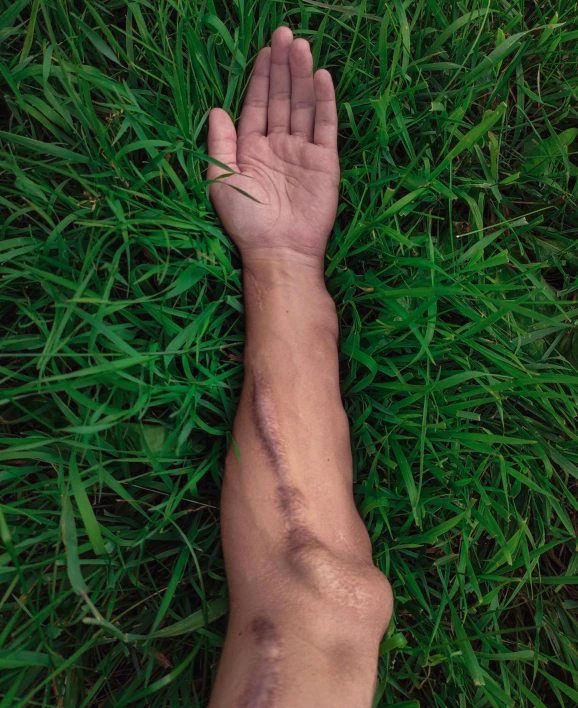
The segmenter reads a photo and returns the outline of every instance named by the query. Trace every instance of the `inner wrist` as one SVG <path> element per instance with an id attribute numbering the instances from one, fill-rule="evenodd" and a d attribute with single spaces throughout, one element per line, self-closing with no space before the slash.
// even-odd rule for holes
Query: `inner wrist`
<path id="1" fill-rule="evenodd" d="M 276 286 L 289 287 L 295 284 L 301 288 L 308 287 L 325 289 L 324 274 L 324 257 L 304 254 L 289 248 L 261 248 L 243 252 L 242 256 L 244 273 L 250 279 L 271 287 Z"/>
<path id="2" fill-rule="evenodd" d="M 245 303 L 249 329 L 259 321 L 268 323 L 267 328 L 288 326 L 295 327 L 313 326 L 317 340 L 323 332 L 329 332 L 332 340 L 338 336 L 336 309 L 335 304 L 325 285 L 323 265 L 323 259 L 316 260 L 296 257 L 294 253 L 285 258 L 281 253 L 276 253 L 274 258 L 261 256 L 253 253 L 248 257 L 243 253 Z"/>

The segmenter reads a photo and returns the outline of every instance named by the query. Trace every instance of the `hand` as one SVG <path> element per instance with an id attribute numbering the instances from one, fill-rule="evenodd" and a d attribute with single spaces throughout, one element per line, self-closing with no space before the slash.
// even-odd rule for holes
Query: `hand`
<path id="1" fill-rule="evenodd" d="M 281 27 L 274 31 L 271 48 L 264 48 L 257 57 L 236 133 L 232 120 L 223 109 L 211 110 L 209 132 L 209 155 L 229 167 L 235 174 L 218 179 L 226 171 L 210 163 L 207 178 L 217 181 L 210 185 L 210 194 L 223 225 L 241 251 L 244 261 L 252 258 L 278 260 L 313 260 L 322 262 L 327 240 L 335 219 L 338 198 L 339 164 L 337 149 L 337 116 L 334 87 L 329 71 L 319 70 L 313 76 L 312 57 L 309 45 L 305 39 L 294 39 L 290 28 Z"/>

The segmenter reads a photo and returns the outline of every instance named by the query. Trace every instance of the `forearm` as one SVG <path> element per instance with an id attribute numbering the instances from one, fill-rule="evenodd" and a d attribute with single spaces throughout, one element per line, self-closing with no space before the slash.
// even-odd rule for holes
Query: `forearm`
<path id="1" fill-rule="evenodd" d="M 349 430 L 340 395 L 337 340 L 338 329 L 335 305 L 326 289 L 321 268 L 316 266 L 282 262 L 263 265 L 253 261 L 245 267 L 245 296 L 247 319 L 247 344 L 245 354 L 245 388 L 243 404 L 252 408 L 247 425 L 243 424 L 244 417 L 239 416 L 239 434 L 254 454 L 253 459 L 262 459 L 265 473 L 277 487 L 277 496 L 290 489 L 307 494 L 309 490 L 323 496 L 335 488 L 337 471 L 339 481 L 346 482 L 349 494 L 351 479 Z M 290 513 L 277 518 L 279 525 L 286 525 L 293 521 Z"/>
<path id="2" fill-rule="evenodd" d="M 335 306 L 325 287 L 320 267 L 291 262 L 261 263 L 253 260 L 245 264 L 244 274 L 247 329 L 247 343 L 245 353 L 245 385 L 233 433 L 238 454 L 229 458 L 227 474 L 247 503 L 249 513 L 263 532 L 260 537 L 268 540 L 273 554 L 303 545 L 321 545 L 335 553 L 370 560 L 370 550 L 367 535 L 354 507 L 351 486 L 351 457 L 348 425 L 340 397 L 337 341 L 338 330 Z M 352 529 L 356 532 L 345 547 L 339 540 Z"/>
<path id="3" fill-rule="evenodd" d="M 209 153 L 220 164 L 210 164 L 211 195 L 224 224 L 243 256 L 247 332 L 244 385 L 226 463 L 221 503 L 222 536 L 231 607 L 227 636 L 211 708 L 327 708 L 338 705 L 360 708 L 371 706 L 379 643 L 391 612 L 391 592 L 383 575 L 373 566 L 369 538 L 354 505 L 349 430 L 339 391 L 337 313 L 323 281 L 323 254 L 337 211 L 339 172 L 335 91 L 328 71 L 313 72 L 313 58 L 308 44 L 281 26 L 274 33 L 271 50 L 262 49 L 256 61 L 237 132 L 229 116 L 219 108 L 210 112 Z"/>

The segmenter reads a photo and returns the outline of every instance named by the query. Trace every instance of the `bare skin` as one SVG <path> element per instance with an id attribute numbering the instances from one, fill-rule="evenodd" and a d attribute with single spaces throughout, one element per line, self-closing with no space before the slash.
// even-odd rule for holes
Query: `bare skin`
<path id="1" fill-rule="evenodd" d="M 217 108 L 210 113 L 209 150 L 211 156 L 231 168 L 232 176 L 216 165 L 210 165 L 211 196 L 223 224 L 243 255 L 247 334 L 244 386 L 233 432 L 235 442 L 227 457 L 222 498 L 222 535 L 231 602 L 229 627 L 210 708 L 370 708 L 373 698 L 379 644 L 392 614 L 392 594 L 387 580 L 373 564 L 369 536 L 355 508 L 352 491 L 352 466 L 348 422 L 340 399 L 336 308 L 323 283 L 323 257 L 337 209 L 339 174 L 335 94 L 330 74 L 323 69 L 313 74 L 309 44 L 284 26 L 274 32 L 271 48 L 262 49 L 257 59 L 237 131 L 227 113 Z"/>

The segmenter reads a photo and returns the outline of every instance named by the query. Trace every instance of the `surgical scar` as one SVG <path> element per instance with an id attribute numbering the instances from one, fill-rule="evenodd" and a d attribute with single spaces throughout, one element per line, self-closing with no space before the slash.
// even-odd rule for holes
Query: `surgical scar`
<path id="1" fill-rule="evenodd" d="M 252 413 L 257 434 L 275 477 L 276 485 L 275 491 L 277 508 L 284 522 L 286 558 L 291 567 L 298 572 L 307 574 L 312 556 L 323 551 L 324 547 L 307 525 L 305 517 L 306 501 L 302 492 L 292 481 L 286 449 L 279 421 L 273 392 L 264 375 L 259 371 L 253 370 L 252 405 Z"/>
<path id="2" fill-rule="evenodd" d="M 252 409 L 254 422 L 258 437 L 276 478 L 276 499 L 277 507 L 285 520 L 288 532 L 299 524 L 305 504 L 302 493 L 291 481 L 287 457 L 275 408 L 274 398 L 270 387 L 262 375 L 253 371 Z"/>

